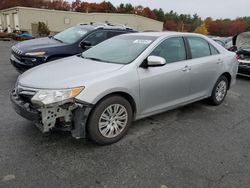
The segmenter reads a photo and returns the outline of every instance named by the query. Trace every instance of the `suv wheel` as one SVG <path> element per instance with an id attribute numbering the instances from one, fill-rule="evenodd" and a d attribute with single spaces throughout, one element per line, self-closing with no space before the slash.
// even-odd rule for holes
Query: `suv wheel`
<path id="1" fill-rule="evenodd" d="M 128 129 L 132 121 L 132 109 L 130 104 L 127 100 L 122 97 L 118 96 L 111 96 L 107 98 L 106 98 L 99 102 L 93 110 L 89 119 L 88 124 L 88 133 L 90 138 L 97 143 L 102 145 L 109 144 L 116 142 L 122 138 L 124 136 Z"/>
<path id="2" fill-rule="evenodd" d="M 212 105 L 220 105 L 224 100 L 227 94 L 228 86 L 228 81 L 226 77 L 225 76 L 221 76 L 217 81 L 213 89 L 212 94 L 210 98 L 210 101 Z"/>

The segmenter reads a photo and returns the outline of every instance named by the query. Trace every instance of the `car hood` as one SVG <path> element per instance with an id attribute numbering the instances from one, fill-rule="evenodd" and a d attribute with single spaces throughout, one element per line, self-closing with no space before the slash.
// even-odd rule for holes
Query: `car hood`
<path id="1" fill-rule="evenodd" d="M 18 84 L 26 87 L 42 89 L 56 89 L 69 88 L 81 86 L 86 86 L 85 84 L 96 80 L 97 78 L 98 80 L 102 77 L 123 67 L 124 65 L 99 62 L 82 58 L 77 56 L 73 56 L 58 60 L 38 66 L 27 71 L 20 75 L 18 79 Z"/>
<path id="2" fill-rule="evenodd" d="M 28 52 L 37 51 L 43 49 L 47 49 L 53 47 L 57 47 L 67 45 L 64 43 L 62 43 L 53 39 L 46 37 L 44 38 L 33 39 L 21 42 L 17 44 L 16 43 L 16 47 L 24 52 Z"/>
<path id="3" fill-rule="evenodd" d="M 236 46 L 238 50 L 245 50 L 249 49 L 250 51 L 250 32 L 245 32 L 240 34 L 239 34 L 236 39 Z"/>

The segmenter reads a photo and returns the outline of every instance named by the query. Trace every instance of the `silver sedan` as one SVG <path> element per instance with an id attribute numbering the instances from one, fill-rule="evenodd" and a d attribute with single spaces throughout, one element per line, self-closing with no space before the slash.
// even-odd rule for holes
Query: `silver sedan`
<path id="1" fill-rule="evenodd" d="M 13 105 L 17 113 L 24 117 L 33 121 L 43 132 L 47 132 L 55 128 L 70 131 L 75 138 L 83 138 L 87 136 L 98 144 L 111 144 L 122 138 L 128 129 L 132 121 L 156 114 L 197 101 L 208 98 L 212 105 L 220 105 L 225 98 L 228 90 L 235 83 L 238 66 L 235 53 L 230 52 L 212 40 L 202 35 L 188 33 L 166 32 L 154 32 L 150 33 L 140 33 L 120 35 L 103 42 L 79 55 L 59 60 L 33 68 L 20 76 L 11 95 Z"/>

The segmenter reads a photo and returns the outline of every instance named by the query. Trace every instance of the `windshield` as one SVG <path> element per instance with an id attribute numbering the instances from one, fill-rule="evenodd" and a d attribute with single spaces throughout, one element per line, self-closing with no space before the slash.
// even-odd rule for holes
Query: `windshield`
<path id="1" fill-rule="evenodd" d="M 147 36 L 127 35 L 120 35 L 120 36 L 112 38 L 103 42 L 96 46 L 82 53 L 82 57 L 84 58 L 91 59 L 98 61 L 108 62 L 109 63 L 126 64 L 130 63 L 134 60 L 156 39 L 156 37 Z"/>
<path id="2" fill-rule="evenodd" d="M 76 42 L 82 38 L 88 31 L 83 28 L 79 27 L 72 27 L 70 28 L 69 28 L 57 34 L 53 37 L 54 39 L 60 41 L 64 43 L 72 44 Z"/>

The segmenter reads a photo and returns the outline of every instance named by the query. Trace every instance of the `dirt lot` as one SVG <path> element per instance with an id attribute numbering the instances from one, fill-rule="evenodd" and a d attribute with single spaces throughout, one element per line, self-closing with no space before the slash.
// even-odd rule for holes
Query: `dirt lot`
<path id="1" fill-rule="evenodd" d="M 250 79 L 244 78 L 238 78 L 237 84 L 230 90 L 224 104 L 218 107 L 209 106 L 204 102 L 200 102 L 178 109 L 142 120 L 134 123 L 125 138 L 113 145 L 101 147 L 85 140 L 74 140 L 69 133 L 55 132 L 50 135 L 43 135 L 33 124 L 17 115 L 12 109 L 9 98 L 9 94 L 15 83 L 18 74 L 9 62 L 11 42 L 0 42 L 0 143 L 0 187 L 108 187 L 144 187 L 169 187 L 186 187 L 190 188 L 223 187 L 227 188 L 240 187 L 249 187 L 250 183 Z"/>

